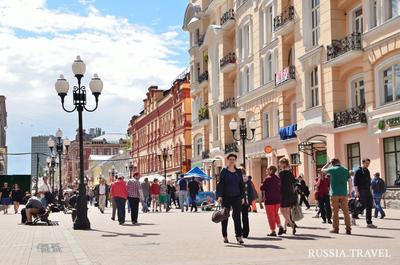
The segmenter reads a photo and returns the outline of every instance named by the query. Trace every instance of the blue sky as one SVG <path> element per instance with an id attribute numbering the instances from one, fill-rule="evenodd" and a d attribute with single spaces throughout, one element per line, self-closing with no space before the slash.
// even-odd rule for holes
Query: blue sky
<path id="1" fill-rule="evenodd" d="M 142 107 L 142 100 L 148 87 L 155 84 L 164 89 L 168 88 L 175 77 L 186 68 L 188 61 L 188 36 L 181 28 L 187 0 L 149 0 L 145 1 L 76 0 L 0 0 L 0 61 L 6 62 L 0 65 L 0 94 L 5 95 L 7 99 L 8 122 L 7 141 L 9 152 L 29 152 L 31 147 L 31 136 L 52 134 L 60 127 L 70 139 L 74 138 L 77 125 L 77 115 L 63 112 L 58 98 L 54 90 L 54 83 L 60 73 L 65 74 L 71 86 L 75 84 L 71 71 L 71 65 L 76 55 L 80 55 L 88 67 L 84 82 L 88 83 L 92 74 L 97 72 L 105 84 L 98 111 L 84 114 L 84 128 L 100 127 L 109 132 L 125 132 L 131 116 L 138 113 Z M 9 174 L 23 174 L 30 173 L 30 157 L 9 157 Z M 72 97 L 68 96 L 66 102 L 70 105 Z M 89 106 L 94 100 L 88 97 Z"/>

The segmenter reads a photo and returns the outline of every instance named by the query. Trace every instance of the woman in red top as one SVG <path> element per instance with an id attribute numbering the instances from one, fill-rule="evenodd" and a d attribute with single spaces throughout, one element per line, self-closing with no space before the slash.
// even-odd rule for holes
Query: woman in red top
<path id="1" fill-rule="evenodd" d="M 112 198 L 116 201 L 115 202 L 117 207 L 117 211 L 118 219 L 120 225 L 123 225 L 125 221 L 125 208 L 126 200 L 128 196 L 127 187 L 123 177 L 121 176 L 112 184 L 111 189 Z"/>
<path id="2" fill-rule="evenodd" d="M 330 197 L 329 193 L 330 181 L 329 177 L 325 174 L 321 172 L 319 175 L 317 180 L 315 184 L 317 193 L 316 195 L 321 213 L 321 217 L 322 217 L 324 223 L 329 222 L 327 223 L 332 224 L 331 218 L 332 214 L 330 202 Z"/>
<path id="3" fill-rule="evenodd" d="M 150 193 L 152 201 L 152 209 L 153 213 L 156 209 L 156 212 L 158 212 L 157 207 L 160 207 L 160 212 L 161 210 L 161 205 L 159 204 L 160 186 L 157 179 L 154 179 L 154 182 L 151 184 L 150 189 Z"/>

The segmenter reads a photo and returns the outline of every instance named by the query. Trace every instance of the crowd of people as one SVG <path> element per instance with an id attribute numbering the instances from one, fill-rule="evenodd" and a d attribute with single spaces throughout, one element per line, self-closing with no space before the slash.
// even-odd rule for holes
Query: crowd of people
<path id="1" fill-rule="evenodd" d="M 367 158 L 362 160 L 362 164 L 356 171 L 350 171 L 341 165 L 339 159 L 334 158 L 321 169 L 313 182 L 313 193 L 316 204 L 316 218 L 321 218 L 323 223 L 332 225 L 331 233 L 339 233 L 339 209 L 343 214 L 346 234 L 351 234 L 351 227 L 355 225 L 360 214 L 365 214 L 366 228 L 376 228 L 372 219 L 372 209 L 375 208 L 374 217 L 385 218 L 385 213 L 381 205 L 381 201 L 386 190 L 386 186 L 378 171 L 372 177 L 368 169 L 370 162 Z M 175 182 L 155 179 L 151 182 L 146 178 L 140 183 L 140 175 L 137 171 L 132 178 L 125 180 L 123 176 L 116 176 L 111 185 L 107 184 L 105 179 L 100 179 L 99 183 L 92 189 L 88 189 L 87 198 L 89 203 L 94 204 L 102 214 L 110 201 L 112 209 L 111 220 L 117 219 L 121 226 L 126 222 L 125 214 L 127 206 L 132 224 L 138 224 L 139 207 L 141 203 L 143 213 L 169 211 L 174 207 L 183 211 L 198 211 L 197 196 L 202 189 L 201 183 L 194 177 L 188 178 L 183 175 Z M 295 219 L 304 202 L 306 209 L 311 209 L 308 201 L 310 190 L 303 178 L 303 173 L 297 177 L 293 175 L 288 159 L 283 157 L 276 166 L 272 165 L 267 168 L 259 188 L 261 192 L 261 207 L 265 207 L 266 219 L 270 229 L 268 236 L 274 237 L 286 234 L 288 229 L 295 235 L 298 228 L 296 223 L 300 218 Z M 250 233 L 249 211 L 257 211 L 255 204 L 258 199 L 258 193 L 251 177 L 247 175 L 244 167 L 237 167 L 237 156 L 230 153 L 227 157 L 227 167 L 220 172 L 215 194 L 217 204 L 228 212 L 232 212 L 236 241 L 241 245 Z M 26 195 L 16 183 L 12 189 L 5 182 L 0 190 L 1 203 L 4 214 L 8 213 L 9 205 L 14 204 L 14 213 L 18 213 L 21 202 L 27 205 L 21 212 L 24 223 L 31 224 L 33 215 L 44 212 L 49 204 L 55 202 L 55 197 L 49 184 L 47 177 L 43 177 L 43 184 L 39 187 L 37 196 Z M 69 193 L 64 193 L 63 201 L 68 207 L 76 208 L 78 192 Z M 229 217 L 221 222 L 221 230 L 224 243 L 229 243 L 227 230 Z M 209 196 L 201 207 L 211 210 L 216 206 Z"/>

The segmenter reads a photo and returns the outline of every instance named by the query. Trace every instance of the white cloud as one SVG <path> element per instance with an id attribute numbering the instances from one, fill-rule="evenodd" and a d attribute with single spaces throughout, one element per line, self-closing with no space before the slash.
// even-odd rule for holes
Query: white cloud
<path id="1" fill-rule="evenodd" d="M 14 149 L 13 144 L 29 150 L 30 146 L 30 135 L 52 133 L 58 126 L 71 133 L 76 129 L 76 118 L 61 111 L 59 100 L 54 89 L 54 82 L 60 73 L 64 73 L 72 86 L 77 82 L 72 78 L 71 65 L 76 55 L 80 55 L 87 65 L 87 72 L 84 81 L 87 85 L 93 73 L 98 73 L 104 83 L 104 90 L 100 98 L 99 115 L 90 114 L 90 119 L 85 122 L 85 127 L 94 126 L 103 126 L 108 130 L 125 132 L 131 116 L 139 111 L 142 105 L 142 100 L 149 85 L 155 84 L 167 89 L 173 78 L 184 69 L 177 64 L 175 56 L 179 53 L 186 52 L 186 42 L 181 40 L 176 30 L 172 29 L 162 34 L 157 34 L 148 27 L 131 23 L 127 19 L 101 13 L 95 6 L 94 0 L 81 2 L 87 9 L 87 15 L 82 15 L 68 11 L 47 9 L 45 0 L 0 0 L 0 7 L 0 82 L 0 94 L 6 94 L 9 118 L 8 141 L 10 149 Z M 19 143 L 21 136 L 25 138 L 23 143 Z M 71 94 L 66 101 L 71 103 Z M 92 103 L 92 97 L 87 100 Z M 113 128 L 106 128 L 109 124 Z"/>

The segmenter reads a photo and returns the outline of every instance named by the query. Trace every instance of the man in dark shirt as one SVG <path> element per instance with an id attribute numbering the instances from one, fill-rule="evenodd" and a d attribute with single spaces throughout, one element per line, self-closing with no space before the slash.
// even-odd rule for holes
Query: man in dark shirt
<path id="1" fill-rule="evenodd" d="M 191 211 L 195 210 L 195 212 L 197 212 L 196 197 L 198 193 L 200 188 L 198 183 L 195 179 L 194 176 L 188 186 L 189 190 L 189 192 L 192 204 L 191 205 Z"/>
<path id="2" fill-rule="evenodd" d="M 184 179 L 184 175 L 182 174 L 178 183 L 179 185 L 179 197 L 178 199 L 180 208 L 183 213 L 184 211 L 184 205 L 186 205 L 186 211 L 188 211 L 188 207 L 187 196 L 188 185 L 186 179 Z"/>
<path id="3" fill-rule="evenodd" d="M 354 188 L 356 193 L 356 197 L 358 197 L 362 205 L 362 209 L 366 209 L 366 220 L 368 228 L 377 228 L 377 226 L 373 225 L 372 220 L 372 215 L 373 199 L 370 187 L 371 181 L 370 173 L 368 169 L 371 160 L 367 158 L 362 160 L 362 166 L 357 169 L 355 173 L 354 180 Z M 353 214 L 353 218 L 357 218 L 357 214 Z"/>

